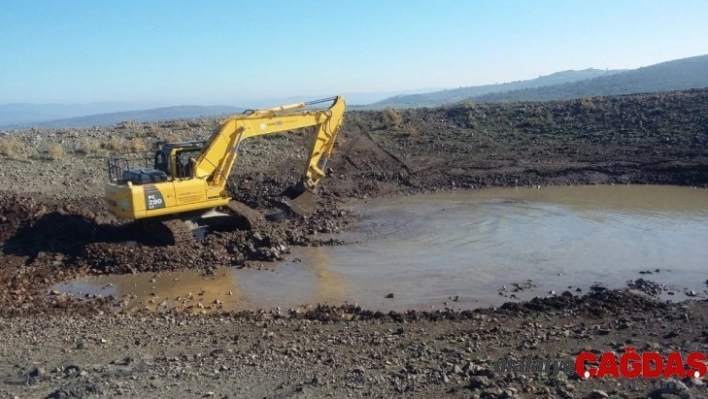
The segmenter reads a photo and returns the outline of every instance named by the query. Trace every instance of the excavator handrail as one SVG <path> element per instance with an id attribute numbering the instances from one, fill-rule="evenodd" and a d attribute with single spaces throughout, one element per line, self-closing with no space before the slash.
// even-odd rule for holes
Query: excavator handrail
<path id="1" fill-rule="evenodd" d="M 294 103 L 286 105 L 269 108 L 261 109 L 247 109 L 243 111 L 241 115 L 249 116 L 258 113 L 276 112 L 294 109 L 303 108 L 310 105 L 318 104 L 332 101 L 333 102 L 340 98 L 339 96 L 333 96 L 331 97 L 303 102 Z"/>
<path id="2" fill-rule="evenodd" d="M 312 100 L 304 103 L 307 107 L 307 105 L 311 105 L 321 103 L 332 101 L 332 102 L 336 101 L 339 97 L 337 96 L 334 96 L 330 97 L 317 100 Z"/>

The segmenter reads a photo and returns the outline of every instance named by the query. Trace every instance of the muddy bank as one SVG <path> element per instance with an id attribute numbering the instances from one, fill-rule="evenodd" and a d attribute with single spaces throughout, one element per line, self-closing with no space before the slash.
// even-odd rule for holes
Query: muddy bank
<path id="1" fill-rule="evenodd" d="M 186 269 L 201 269 L 205 273 L 219 266 L 263 267 L 263 263 L 282 259 L 293 245 L 309 246 L 334 245 L 340 242 L 332 238 L 320 239 L 317 234 L 338 232 L 347 228 L 351 216 L 338 209 L 336 203 L 322 199 L 322 209 L 306 220 L 285 220 L 251 231 L 216 232 L 187 245 L 177 246 L 164 246 L 155 242 L 135 224 L 118 220 L 102 208 L 100 198 L 81 197 L 69 199 L 63 204 L 38 201 L 30 197 L 7 193 L 0 195 L 0 237 L 2 244 L 0 283 L 5 289 L 0 293 L 1 315 L 22 314 L 45 311 L 57 303 L 56 299 L 46 297 L 51 286 L 57 282 L 88 274 L 118 274 Z"/>

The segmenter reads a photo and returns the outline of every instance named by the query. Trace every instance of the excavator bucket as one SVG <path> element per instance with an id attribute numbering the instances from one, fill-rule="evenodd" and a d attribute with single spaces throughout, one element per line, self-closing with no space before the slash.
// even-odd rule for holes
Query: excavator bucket
<path id="1" fill-rule="evenodd" d="M 287 188 L 280 196 L 288 198 L 282 204 L 285 209 L 288 213 L 294 214 L 303 217 L 311 216 L 316 210 L 316 194 L 301 183 Z"/>
<path id="2" fill-rule="evenodd" d="M 316 211 L 316 197 L 314 193 L 309 189 L 305 189 L 302 193 L 295 197 L 290 199 L 289 203 L 291 211 L 298 215 L 303 216 L 308 216 L 312 214 Z"/>

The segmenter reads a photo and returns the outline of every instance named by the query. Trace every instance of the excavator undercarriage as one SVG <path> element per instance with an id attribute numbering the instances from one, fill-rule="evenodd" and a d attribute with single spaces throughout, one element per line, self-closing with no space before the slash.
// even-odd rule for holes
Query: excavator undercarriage
<path id="1" fill-rule="evenodd" d="M 165 218 L 146 219 L 138 221 L 144 231 L 161 244 L 168 245 L 179 245 L 190 241 L 204 233 L 216 230 L 254 230 L 266 222 L 264 215 L 242 203 L 237 201 L 230 201 L 225 208 L 213 209 L 202 212 L 195 212 L 179 215 L 170 216 Z"/>

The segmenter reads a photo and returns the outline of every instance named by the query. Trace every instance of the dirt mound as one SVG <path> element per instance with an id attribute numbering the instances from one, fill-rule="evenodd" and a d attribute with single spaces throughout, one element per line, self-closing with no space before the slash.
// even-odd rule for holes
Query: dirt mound
<path id="1" fill-rule="evenodd" d="M 82 244 L 99 240 L 115 235 L 116 230 L 111 229 L 120 224 L 97 204 L 95 198 L 70 198 L 62 205 L 46 202 L 27 196 L 23 196 L 13 193 L 0 193 L 0 211 L 2 224 L 0 224 L 0 238 L 4 245 L 3 251 L 36 257 L 40 251 L 60 252 L 66 255 L 74 254 Z"/>
<path id="2" fill-rule="evenodd" d="M 466 320 L 478 318 L 484 314 L 498 315 L 503 314 L 519 315 L 527 313 L 572 313 L 576 315 L 599 317 L 610 315 L 629 314 L 654 309 L 667 309 L 669 305 L 628 291 L 620 290 L 604 290 L 591 292 L 583 296 L 574 296 L 569 291 L 559 296 L 544 298 L 537 298 L 525 303 L 508 302 L 496 309 L 482 309 L 458 311 L 451 309 L 432 311 L 420 311 L 410 310 L 402 313 L 393 311 L 386 313 L 370 311 L 353 305 L 339 306 L 328 306 L 322 305 L 300 312 L 291 312 L 291 317 L 323 321 L 388 319 L 398 322 L 422 320 L 432 321 L 447 320 Z"/>
<path id="3" fill-rule="evenodd" d="M 558 296 L 542 298 L 535 298 L 530 301 L 522 303 L 507 303 L 499 308 L 515 313 L 558 312 L 596 316 L 601 316 L 621 314 L 643 311 L 650 309 L 666 309 L 666 304 L 628 291 L 618 290 L 595 289 L 584 296 L 575 296 L 567 291 Z"/>
<path id="4" fill-rule="evenodd" d="M 632 289 L 634 289 L 646 293 L 647 295 L 656 296 L 660 295 L 665 289 L 661 284 L 651 281 L 640 278 L 633 281 L 628 281 L 627 286 Z"/>

